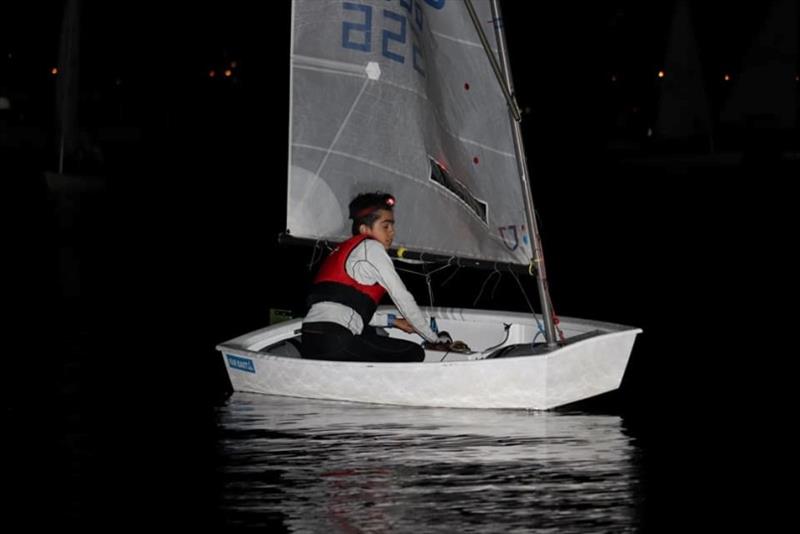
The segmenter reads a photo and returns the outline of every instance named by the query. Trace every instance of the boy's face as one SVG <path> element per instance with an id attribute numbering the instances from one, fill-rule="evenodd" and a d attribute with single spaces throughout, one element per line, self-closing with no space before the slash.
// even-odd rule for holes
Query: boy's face
<path id="1" fill-rule="evenodd" d="M 378 218 L 369 228 L 367 225 L 361 225 L 361 233 L 366 235 L 381 242 L 388 251 L 393 241 L 395 233 L 395 222 L 393 216 L 393 212 L 390 210 L 380 209 Z"/>

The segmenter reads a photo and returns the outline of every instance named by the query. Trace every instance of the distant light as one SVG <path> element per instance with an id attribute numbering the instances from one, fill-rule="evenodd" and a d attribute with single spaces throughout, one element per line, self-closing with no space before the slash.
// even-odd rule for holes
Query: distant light
<path id="1" fill-rule="evenodd" d="M 114 82 L 116 86 L 120 86 L 122 83 L 122 81 L 120 77 L 116 77 L 114 81 Z"/>
<path id="2" fill-rule="evenodd" d="M 611 75 L 611 82 L 616 82 L 617 80 L 617 76 L 615 75 Z"/>
<path id="3" fill-rule="evenodd" d="M 8 52 L 8 56 L 7 54 L 9 60 L 13 58 L 13 56 L 12 52 Z"/>
<path id="4" fill-rule="evenodd" d="M 212 69 L 212 70 L 209 71 L 208 75 L 211 79 L 212 78 L 216 77 L 216 71 Z"/>
<path id="5" fill-rule="evenodd" d="M 232 70 L 228 69 L 227 68 L 224 72 L 224 76 L 227 77 L 231 77 L 232 75 Z"/>
<path id="6" fill-rule="evenodd" d="M 54 67 L 50 71 L 53 76 L 57 75 L 59 71 L 58 72 L 58 68 Z"/>
<path id="7" fill-rule="evenodd" d="M 232 61 L 230 64 L 230 66 L 232 69 L 237 67 L 238 63 L 237 61 Z"/>
<path id="8" fill-rule="evenodd" d="M 796 75 L 795 78 L 796 81 L 800 81 L 800 75 Z"/>
<path id="9" fill-rule="evenodd" d="M 726 81 L 726 82 L 731 80 L 731 76 L 729 74 L 725 73 L 723 77 L 724 81 Z"/>
<path id="10" fill-rule="evenodd" d="M 665 76 L 665 72 L 663 70 L 659 70 L 657 75 L 659 79 L 660 78 L 664 78 Z"/>

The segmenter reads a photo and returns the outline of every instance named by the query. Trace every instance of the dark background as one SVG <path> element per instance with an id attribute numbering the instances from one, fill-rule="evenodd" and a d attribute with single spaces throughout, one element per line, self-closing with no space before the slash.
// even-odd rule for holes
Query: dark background
<path id="1" fill-rule="evenodd" d="M 267 324 L 271 307 L 302 312 L 311 250 L 280 247 L 275 240 L 285 221 L 290 9 L 284 3 L 229 2 L 208 4 L 139 2 L 83 3 L 78 123 L 83 141 L 65 162 L 67 173 L 98 177 L 98 189 L 59 196 L 48 189 L 44 173 L 58 168 L 54 75 L 63 6 L 60 2 L 7 5 L 0 26 L 0 89 L 13 103 L 4 116 L 0 168 L 4 190 L 9 338 L 3 384 L 6 423 L 16 438 L 6 443 L 14 454 L 43 460 L 39 470 L 63 469 L 50 444 L 63 442 L 68 417 L 77 417 L 87 436 L 100 436 L 91 449 L 98 455 L 125 438 L 145 452 L 154 431 L 182 437 L 175 446 L 206 437 L 208 410 L 225 398 L 229 386 L 215 344 Z M 741 166 L 675 166 L 666 147 L 647 142 L 644 133 L 655 117 L 659 87 L 654 75 L 663 61 L 673 2 L 594 2 L 591 8 L 507 0 L 502 4 L 531 174 L 555 308 L 559 315 L 603 320 L 642 327 L 621 391 L 589 406 L 622 413 L 665 462 L 660 469 L 679 464 L 701 481 L 686 492 L 696 498 L 706 482 L 757 473 L 739 459 L 732 473 L 720 458 L 743 443 L 753 451 L 775 436 L 750 424 L 767 425 L 772 410 L 790 401 L 791 377 L 782 370 L 792 355 L 782 344 L 791 331 L 780 322 L 783 306 L 793 306 L 794 285 L 789 276 L 794 208 L 790 182 L 797 179 L 797 161 L 778 158 L 778 150 L 797 149 L 797 131 L 721 132 L 728 149 L 744 154 Z M 729 89 L 719 81 L 721 72 L 736 72 L 767 11 L 766 2 L 706 2 L 692 9 L 713 112 L 719 110 Z M 472 306 L 488 273 L 463 271 L 436 292 L 437 305 Z M 505 276 L 491 297 L 491 284 L 475 305 L 488 308 L 526 310 L 514 280 Z M 634 156 L 665 155 L 662 165 L 637 165 Z M 421 304 L 427 303 L 423 283 L 412 277 L 407 280 Z M 620 138 L 634 143 L 635 149 L 611 149 Z M 617 119 L 625 112 L 639 117 L 620 127 Z M 535 285 L 531 280 L 528 295 L 536 303 Z M 230 78 L 222 73 L 235 60 Z"/>

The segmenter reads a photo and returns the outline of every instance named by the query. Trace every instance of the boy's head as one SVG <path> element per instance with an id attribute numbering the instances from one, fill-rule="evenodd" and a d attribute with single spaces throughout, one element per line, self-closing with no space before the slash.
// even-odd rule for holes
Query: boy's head
<path id="1" fill-rule="evenodd" d="M 394 236 L 394 229 L 393 208 L 396 202 L 392 195 L 380 192 L 360 194 L 353 199 L 349 205 L 349 213 L 352 220 L 352 235 L 366 234 L 383 243 L 388 250 Z"/>
<path id="2" fill-rule="evenodd" d="M 353 220 L 352 229 L 352 234 L 357 235 L 361 233 L 359 228 L 363 224 L 370 228 L 379 217 L 379 210 L 385 210 L 392 211 L 395 204 L 395 200 L 393 196 L 389 194 L 381 192 L 363 193 L 356 196 L 349 204 L 349 217 Z"/>

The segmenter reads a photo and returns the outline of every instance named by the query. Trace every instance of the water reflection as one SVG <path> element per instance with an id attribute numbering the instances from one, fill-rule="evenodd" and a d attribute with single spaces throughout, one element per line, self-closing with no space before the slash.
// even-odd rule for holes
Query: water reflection
<path id="1" fill-rule="evenodd" d="M 223 486 L 220 504 L 226 523 L 252 525 L 281 523 L 291 531 L 306 532 L 417 531 L 432 532 L 541 531 L 545 532 L 636 531 L 639 525 L 639 474 L 634 461 L 636 447 L 623 431 L 620 416 L 492 410 L 424 409 L 315 401 L 236 393 L 220 411 Z"/>

